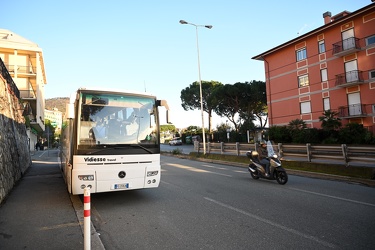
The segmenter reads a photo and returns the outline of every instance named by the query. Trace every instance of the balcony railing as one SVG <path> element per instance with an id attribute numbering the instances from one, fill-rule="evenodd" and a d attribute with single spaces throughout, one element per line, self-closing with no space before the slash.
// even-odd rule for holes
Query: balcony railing
<path id="1" fill-rule="evenodd" d="M 22 99 L 36 99 L 36 93 L 32 90 L 20 90 L 20 95 Z"/>
<path id="2" fill-rule="evenodd" d="M 360 44 L 360 39 L 355 37 L 351 37 L 333 44 L 333 49 L 332 54 L 336 56 L 343 56 L 352 53 L 361 49 Z"/>
<path id="3" fill-rule="evenodd" d="M 17 73 L 20 74 L 36 74 L 36 67 L 30 66 L 24 66 L 16 65 L 18 66 L 12 65 L 6 65 L 7 68 L 10 73 L 15 73 L 15 67 L 17 67 Z"/>
<path id="4" fill-rule="evenodd" d="M 351 71 L 350 71 L 337 75 L 336 76 L 336 83 L 335 81 L 336 86 L 346 87 L 352 85 L 356 85 L 364 82 L 363 71 L 355 70 Z"/>
<path id="5" fill-rule="evenodd" d="M 343 106 L 339 107 L 338 112 L 338 117 L 343 118 L 354 118 L 363 117 L 367 116 L 366 109 L 366 105 L 364 104 L 352 104 L 354 105 Z"/>

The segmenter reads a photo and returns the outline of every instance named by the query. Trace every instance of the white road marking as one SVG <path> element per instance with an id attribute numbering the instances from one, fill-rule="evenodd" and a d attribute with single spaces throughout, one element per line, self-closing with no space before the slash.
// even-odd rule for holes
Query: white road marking
<path id="1" fill-rule="evenodd" d="M 249 171 L 233 170 L 235 171 L 233 172 L 240 173 L 249 174 Z"/>
<path id="2" fill-rule="evenodd" d="M 208 168 L 212 168 L 222 170 L 229 170 L 229 169 L 221 167 L 216 167 L 211 165 L 207 165 L 203 164 L 205 165 L 201 165 Z"/>
<path id="3" fill-rule="evenodd" d="M 288 188 L 288 189 L 302 192 L 316 195 L 326 197 L 335 199 L 340 200 L 351 202 L 353 203 L 365 205 L 375 207 L 375 204 L 368 203 L 354 200 L 343 198 L 335 196 L 328 195 L 315 192 L 305 190 L 294 188 Z"/>
<path id="4" fill-rule="evenodd" d="M 325 241 L 319 239 L 313 236 L 305 234 L 291 228 L 286 227 L 277 223 L 271 221 L 245 211 L 231 206 L 215 200 L 207 197 L 203 198 L 207 200 L 221 206 L 237 212 L 257 220 L 272 226 L 302 237 L 316 242 L 320 244 L 330 248 L 335 248 L 336 246 L 335 245 Z"/>
<path id="5" fill-rule="evenodd" d="M 224 176 L 229 177 L 233 177 L 230 175 L 224 174 L 213 172 L 207 170 L 201 169 L 196 168 L 187 166 L 186 165 L 176 164 L 165 164 L 167 165 L 183 169 L 188 170 L 194 172 L 199 172 L 208 173 Z"/>

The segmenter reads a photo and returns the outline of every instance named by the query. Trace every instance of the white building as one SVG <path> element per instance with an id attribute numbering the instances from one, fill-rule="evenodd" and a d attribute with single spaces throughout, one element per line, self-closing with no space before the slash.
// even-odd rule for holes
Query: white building
<path id="1" fill-rule="evenodd" d="M 27 111 L 26 117 L 28 117 L 30 122 L 30 126 L 28 130 L 28 135 L 30 139 L 30 150 L 34 150 L 35 143 L 37 142 L 37 135 L 45 130 L 44 119 L 45 102 L 44 93 L 44 86 L 47 84 L 43 58 L 43 54 L 42 49 L 38 47 L 38 45 L 22 37 L 11 31 L 4 29 L 0 29 L 0 57 L 3 61 L 15 84 L 20 92 L 21 99 Z"/>

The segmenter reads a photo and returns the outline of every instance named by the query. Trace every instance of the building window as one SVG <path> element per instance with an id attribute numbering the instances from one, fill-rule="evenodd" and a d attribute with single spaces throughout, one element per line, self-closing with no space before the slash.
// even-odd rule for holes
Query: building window
<path id="1" fill-rule="evenodd" d="M 308 75 L 302 75 L 304 76 L 300 76 L 299 75 L 298 80 L 299 87 L 304 87 L 309 85 L 309 82 Z"/>
<path id="2" fill-rule="evenodd" d="M 319 49 L 319 53 L 324 53 L 325 51 L 325 45 L 324 40 L 320 40 L 322 41 L 319 41 L 318 47 Z"/>
<path id="3" fill-rule="evenodd" d="M 330 99 L 328 98 L 323 98 L 323 101 L 324 111 L 330 110 Z"/>
<path id="4" fill-rule="evenodd" d="M 370 45 L 375 44 L 375 35 L 371 36 L 366 38 L 366 46 Z"/>
<path id="5" fill-rule="evenodd" d="M 323 82 L 328 80 L 327 71 L 327 69 L 322 69 L 321 72 L 321 81 Z"/>
<path id="6" fill-rule="evenodd" d="M 369 79 L 371 80 L 375 80 L 375 70 L 370 70 L 369 73 Z"/>
<path id="7" fill-rule="evenodd" d="M 301 113 L 302 114 L 311 113 L 311 105 L 309 100 L 308 102 L 304 102 L 300 103 Z"/>
<path id="8" fill-rule="evenodd" d="M 296 55 L 297 61 L 299 61 L 303 60 L 307 58 L 307 53 L 306 48 L 303 48 L 303 49 L 296 51 Z"/>

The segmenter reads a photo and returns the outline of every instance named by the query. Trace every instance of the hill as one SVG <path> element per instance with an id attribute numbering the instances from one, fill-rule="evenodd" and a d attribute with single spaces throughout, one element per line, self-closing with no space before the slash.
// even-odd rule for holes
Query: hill
<path id="1" fill-rule="evenodd" d="M 46 99 L 45 102 L 45 109 L 50 110 L 54 110 L 54 108 L 56 108 L 64 114 L 65 114 L 66 110 L 66 105 L 69 101 L 69 98 L 67 97 L 58 97 L 56 98 Z"/>

